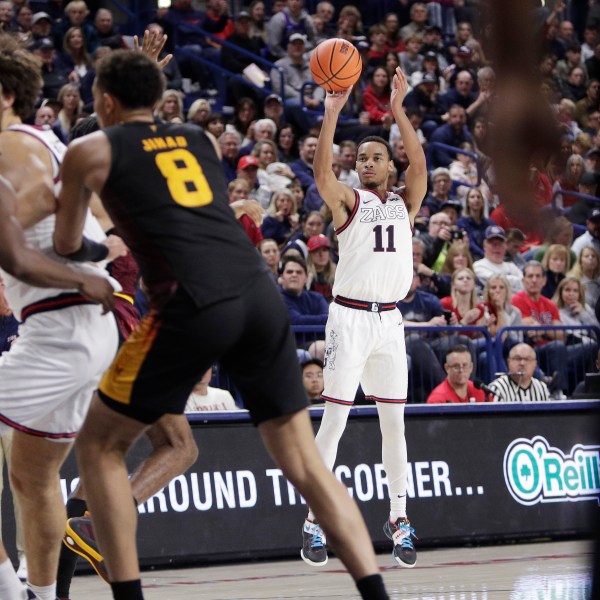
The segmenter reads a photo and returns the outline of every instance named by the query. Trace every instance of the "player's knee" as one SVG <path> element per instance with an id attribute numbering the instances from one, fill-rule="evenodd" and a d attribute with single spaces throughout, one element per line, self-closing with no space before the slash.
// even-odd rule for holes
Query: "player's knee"
<path id="1" fill-rule="evenodd" d="M 85 464 L 95 464 L 88 461 L 99 461 L 105 458 L 111 458 L 117 460 L 123 460 L 125 455 L 131 446 L 132 441 L 120 438 L 112 437 L 101 437 L 94 435 L 79 435 L 75 443 L 75 451 L 79 462 L 86 461 Z"/>
<path id="2" fill-rule="evenodd" d="M 182 465 L 184 466 L 186 470 L 193 465 L 196 461 L 199 455 L 199 451 L 197 445 L 194 440 L 192 435 L 190 434 L 186 436 L 179 451 L 181 456 Z"/>
<path id="3" fill-rule="evenodd" d="M 46 497 L 52 495 L 56 492 L 57 479 L 56 478 L 57 473 L 36 474 L 31 470 L 27 469 L 9 468 L 9 476 L 12 490 L 21 500 L 25 498 L 38 498 L 41 502 Z"/>

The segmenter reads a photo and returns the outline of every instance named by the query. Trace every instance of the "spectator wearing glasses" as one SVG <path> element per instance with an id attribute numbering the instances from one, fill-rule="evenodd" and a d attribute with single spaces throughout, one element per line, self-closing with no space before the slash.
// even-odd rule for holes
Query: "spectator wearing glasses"
<path id="1" fill-rule="evenodd" d="M 303 384 L 308 400 L 313 404 L 318 404 L 322 403 L 321 394 L 324 388 L 323 371 L 323 364 L 319 359 L 313 358 L 302 363 L 301 367 Z"/>
<path id="2" fill-rule="evenodd" d="M 446 379 L 432 391 L 427 400 L 427 403 L 452 403 L 485 402 L 486 399 L 484 391 L 476 388 L 473 382 L 469 379 L 473 371 L 474 367 L 469 349 L 463 345 L 457 345 L 452 348 L 446 356 L 444 368 L 447 373 Z"/>
<path id="3" fill-rule="evenodd" d="M 537 358 L 534 349 L 526 343 L 519 343 L 511 348 L 508 358 L 508 373 L 502 375 L 490 383 L 489 387 L 493 390 L 493 402 L 537 402 L 550 400 L 550 394 L 546 383 L 533 377 L 534 372 L 537 366 Z"/>

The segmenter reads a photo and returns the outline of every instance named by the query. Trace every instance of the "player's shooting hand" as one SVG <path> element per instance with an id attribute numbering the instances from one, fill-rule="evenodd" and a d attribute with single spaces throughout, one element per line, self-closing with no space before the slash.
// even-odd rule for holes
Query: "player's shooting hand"
<path id="1" fill-rule="evenodd" d="M 82 274 L 82 281 L 79 286 L 79 292 L 86 298 L 97 302 L 102 305 L 104 314 L 112 310 L 115 302 L 114 297 L 114 290 L 108 279 L 96 275 L 88 274 Z"/>
<path id="2" fill-rule="evenodd" d="M 391 95 L 390 99 L 392 110 L 396 113 L 403 111 L 402 104 L 405 97 L 409 89 L 409 85 L 407 77 L 400 67 L 397 67 L 393 80 Z"/>
<path id="3" fill-rule="evenodd" d="M 353 86 L 350 87 L 340 92 L 327 93 L 325 99 L 324 105 L 326 111 L 332 111 L 338 116 L 343 107 L 346 103 L 352 91 Z"/>
<path id="4" fill-rule="evenodd" d="M 128 253 L 128 248 L 120 237 L 115 235 L 109 235 L 103 243 L 108 247 L 109 251 L 108 255 L 106 259 L 109 262 L 119 257 L 124 256 Z"/>
<path id="5" fill-rule="evenodd" d="M 162 60 L 158 61 L 158 58 L 167 40 L 167 35 L 164 34 L 160 35 L 155 31 L 145 30 L 141 48 L 139 45 L 139 39 L 137 35 L 134 36 L 134 50 L 139 50 L 151 59 L 157 62 L 160 69 L 162 69 L 172 60 L 173 56 L 172 54 L 166 55 Z"/>

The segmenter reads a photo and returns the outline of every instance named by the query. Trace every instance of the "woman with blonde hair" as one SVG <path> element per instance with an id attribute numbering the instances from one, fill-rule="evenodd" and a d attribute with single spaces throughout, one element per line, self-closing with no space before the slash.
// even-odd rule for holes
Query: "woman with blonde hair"
<path id="1" fill-rule="evenodd" d="M 68 29 L 63 38 L 63 55 L 65 62 L 72 66 L 72 70 L 69 76 L 70 81 L 75 82 L 79 82 L 88 72 L 92 67 L 92 61 L 86 49 L 83 28 L 76 26 Z"/>
<path id="2" fill-rule="evenodd" d="M 456 325 L 463 325 L 476 326 L 485 324 L 485 311 L 483 306 L 479 304 L 476 291 L 476 277 L 473 271 L 467 267 L 462 267 L 454 271 L 451 277 L 451 291 L 450 295 L 441 299 L 441 303 L 444 310 L 450 310 L 453 314 L 450 323 Z"/>
<path id="3" fill-rule="evenodd" d="M 269 269 L 271 276 L 275 283 L 277 283 L 279 275 L 279 265 L 281 256 L 279 247 L 276 241 L 270 238 L 265 238 L 259 242 L 257 246 L 259 252 L 263 258 Z"/>
<path id="4" fill-rule="evenodd" d="M 267 40 L 265 22 L 265 3 L 261 0 L 253 0 L 248 8 L 252 21 L 251 20 L 250 36 L 260 38 L 266 44 Z"/>
<path id="5" fill-rule="evenodd" d="M 574 277 L 565 277 L 560 283 L 552 300 L 558 308 L 561 323 L 566 326 L 575 326 L 600 327 L 594 311 L 586 304 L 585 289 L 581 281 Z M 574 329 L 567 332 L 566 343 L 569 347 L 571 363 L 569 366 L 570 390 L 576 385 L 584 373 L 588 371 L 596 357 L 598 348 L 597 335 L 592 329 Z M 573 353 L 578 353 L 574 358 Z"/>
<path id="6" fill-rule="evenodd" d="M 258 175 L 258 180 L 260 184 L 269 186 L 270 180 L 267 171 L 267 167 L 278 160 L 278 154 L 277 147 L 274 141 L 267 139 L 257 141 L 252 149 L 251 154 L 252 156 L 256 157 L 259 162 Z"/>
<path id="7" fill-rule="evenodd" d="M 509 281 L 504 275 L 494 274 L 486 282 L 483 292 L 483 306 L 490 316 L 487 327 L 493 340 L 502 328 L 522 325 L 522 315 L 519 309 L 511 304 L 512 290 Z M 511 347 L 521 341 L 520 333 L 510 333 L 506 332 L 502 334 L 503 356 L 507 355 Z M 494 369 L 504 372 L 508 370 L 503 358 L 499 364 L 494 363 Z M 482 361 L 488 357 L 483 355 L 479 356 Z"/>
<path id="8" fill-rule="evenodd" d="M 484 193 L 480 187 L 473 187 L 467 191 L 465 198 L 465 206 L 463 214 L 458 220 L 456 224 L 458 228 L 467 232 L 469 241 L 469 249 L 475 260 L 482 258 L 484 257 L 483 244 L 487 227 L 495 225 L 495 222 L 487 217 L 487 201 Z"/>
<path id="9" fill-rule="evenodd" d="M 546 283 L 540 293 L 547 298 L 553 297 L 559 284 L 565 277 L 569 266 L 570 254 L 569 248 L 560 244 L 551 244 L 548 248 L 543 257 L 541 262 L 546 272 Z"/>
<path id="10" fill-rule="evenodd" d="M 526 260 L 535 260 L 542 262 L 545 253 L 550 245 L 555 244 L 560 244 L 569 248 L 573 245 L 574 231 L 573 224 L 564 216 L 559 216 L 552 220 L 545 234 L 544 244 L 534 248 L 525 254 Z M 575 264 L 577 257 L 574 251 L 570 250 L 569 269 Z"/>
<path id="11" fill-rule="evenodd" d="M 351 4 L 347 4 L 341 8 L 338 17 L 338 29 L 337 36 L 352 42 L 355 38 L 364 36 L 364 33 L 361 13 L 357 7 Z"/>
<path id="12" fill-rule="evenodd" d="M 473 269 L 473 259 L 469 250 L 465 243 L 454 243 L 449 246 L 446 256 L 438 274 L 424 264 L 418 264 L 418 270 L 421 277 L 421 289 L 427 289 L 423 287 L 428 284 L 427 278 L 430 278 L 433 284 L 431 291 L 435 293 L 440 298 L 451 295 L 451 279 L 454 272 L 458 269 L 464 268 Z M 476 279 L 476 287 L 480 289 L 480 283 Z"/>
<path id="13" fill-rule="evenodd" d="M 97 33 L 93 25 L 86 20 L 90 12 L 89 8 L 84 0 L 73 0 L 64 6 L 64 18 L 56 25 L 57 31 L 56 33 L 63 38 L 68 30 L 73 27 L 79 27 L 83 32 L 87 52 L 91 54 L 95 48 L 93 40 L 97 39 Z"/>
<path id="14" fill-rule="evenodd" d="M 573 325 L 600 326 L 593 311 L 586 302 L 585 289 L 581 281 L 574 277 L 568 276 L 563 279 L 558 286 L 552 300 L 556 305 L 559 310 L 560 318 L 563 325 Z M 577 337 L 590 337 L 590 332 L 574 331 L 571 333 Z"/>
<path id="15" fill-rule="evenodd" d="M 83 104 L 81 98 L 78 85 L 73 83 L 63 85 L 57 96 L 58 101 L 61 105 L 57 119 L 57 123 L 60 127 L 64 140 L 68 140 L 70 131 L 80 117 L 82 113 Z"/>
<path id="16" fill-rule="evenodd" d="M 440 270 L 440 274 L 452 275 L 457 268 L 467 268 L 472 270 L 474 261 L 470 252 L 466 244 L 454 243 L 448 249 L 445 260 Z"/>
<path id="17" fill-rule="evenodd" d="M 522 317 L 521 311 L 511 304 L 512 294 L 512 290 L 509 281 L 504 275 L 494 274 L 487 281 L 484 287 L 483 294 L 483 303 L 489 313 L 493 318 L 488 326 L 491 335 L 495 336 L 498 330 L 504 327 L 517 326 L 521 325 Z"/>
<path id="18" fill-rule="evenodd" d="M 600 297 L 600 255 L 596 249 L 592 246 L 585 246 L 581 251 L 577 260 L 573 267 L 566 275 L 579 279 L 585 288 L 585 293 L 588 304 L 594 309 Z"/>
<path id="19" fill-rule="evenodd" d="M 208 100 L 201 98 L 194 101 L 189 108 L 187 115 L 187 122 L 192 123 L 206 129 L 207 120 L 211 114 L 212 110 L 211 106 Z"/>
<path id="20" fill-rule="evenodd" d="M 274 239 L 281 247 L 296 230 L 299 226 L 299 217 L 294 196 L 288 189 L 274 191 L 266 215 L 261 226 L 263 237 Z"/>
<path id="21" fill-rule="evenodd" d="M 450 312 L 449 325 L 477 326 L 488 326 L 494 320 L 486 311 L 484 305 L 479 303 L 476 291 L 476 276 L 471 269 L 464 267 L 455 270 L 451 278 L 451 294 L 440 301 L 443 309 Z M 461 332 L 461 336 L 463 335 L 470 339 L 474 361 L 477 366 L 477 374 L 481 377 L 485 375 L 484 361 L 479 356 L 486 346 L 486 339 L 482 333 L 476 332 Z"/>
<path id="22" fill-rule="evenodd" d="M 555 179 L 553 187 L 553 193 L 559 189 L 564 190 L 577 192 L 579 180 L 585 171 L 585 163 L 583 157 L 578 154 L 571 154 L 567 159 L 564 172 Z M 555 195 L 556 206 L 561 209 L 573 206 L 578 200 L 578 198 L 569 194 L 561 194 Z"/>
<path id="23" fill-rule="evenodd" d="M 161 121 L 168 122 L 178 118 L 183 122 L 184 121 L 183 106 L 183 101 L 181 93 L 176 90 L 166 90 L 163 95 L 156 108 L 155 113 L 156 115 Z"/>

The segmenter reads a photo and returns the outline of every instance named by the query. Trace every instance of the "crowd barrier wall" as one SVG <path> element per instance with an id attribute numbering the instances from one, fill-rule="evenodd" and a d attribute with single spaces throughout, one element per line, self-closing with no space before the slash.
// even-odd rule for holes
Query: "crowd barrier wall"
<path id="1" fill-rule="evenodd" d="M 408 447 L 408 513 L 422 546 L 483 542 L 527 538 L 588 536 L 599 513 L 600 473 L 600 400 L 528 404 L 406 406 L 406 435 Z M 258 434 L 244 411 L 228 413 L 199 413 L 188 416 L 201 454 L 195 465 L 139 508 L 138 540 L 141 564 L 147 567 L 229 560 L 298 556 L 301 543 L 301 526 L 308 507 L 265 452 Z M 381 436 L 375 407 L 354 407 L 340 445 L 335 473 L 357 500 L 377 549 L 389 546 L 381 527 L 389 510 L 385 476 L 381 462 Z M 13 521 L 9 490 L 5 487 L 2 508 L 4 538 L 11 554 L 15 558 Z M 62 470 L 61 485 L 65 496 L 77 483 L 76 461 L 71 454 Z M 128 461 L 132 469 L 150 450 L 144 439 L 132 451 Z M 323 409 L 311 408 L 315 432 Z"/>

